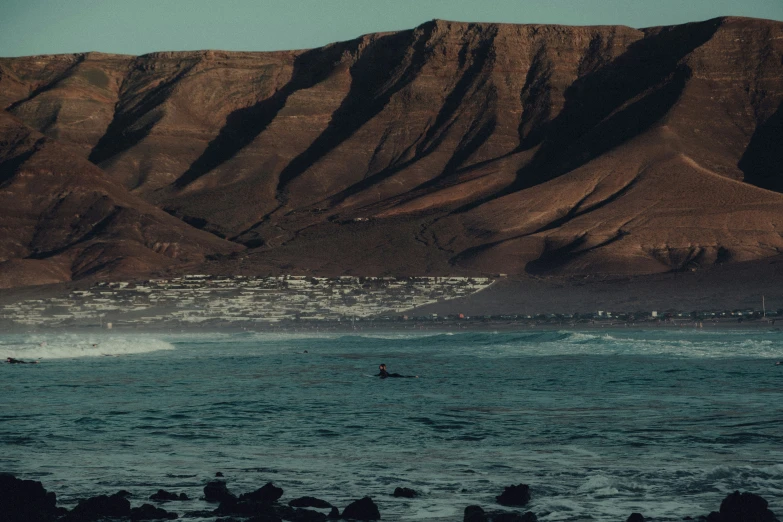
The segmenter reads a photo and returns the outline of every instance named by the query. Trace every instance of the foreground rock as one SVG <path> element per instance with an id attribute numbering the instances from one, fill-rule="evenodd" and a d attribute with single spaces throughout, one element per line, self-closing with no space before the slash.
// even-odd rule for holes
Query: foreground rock
<path id="1" fill-rule="evenodd" d="M 329 518 L 324 514 L 316 511 L 299 508 L 295 508 L 293 512 L 284 517 L 285 520 L 292 522 L 324 522 Z"/>
<path id="2" fill-rule="evenodd" d="M 506 506 L 525 506 L 530 500 L 529 486 L 525 484 L 519 484 L 506 487 L 501 495 L 497 496 L 496 499 L 499 504 Z"/>
<path id="3" fill-rule="evenodd" d="M 189 500 L 188 496 L 183 493 L 179 494 L 168 492 L 164 490 L 160 489 L 158 492 L 150 496 L 150 500 L 159 501 L 168 501 Z"/>
<path id="4" fill-rule="evenodd" d="M 71 511 L 56 506 L 56 494 L 47 491 L 40 482 L 19 479 L 9 474 L 0 474 L 0 522 L 106 522 L 162 520 L 173 520 L 179 518 L 177 514 L 149 504 L 131 508 L 128 498 L 131 494 L 123 490 L 111 495 L 100 495 L 80 501 Z M 350 503 L 341 514 L 338 509 L 322 499 L 306 495 L 292 500 L 286 504 L 278 503 L 284 491 L 270 482 L 254 491 L 234 496 L 223 481 L 211 481 L 204 487 L 205 499 L 223 498 L 215 511 L 187 512 L 183 517 L 208 519 L 220 522 L 323 522 L 336 519 L 364 521 L 381 519 L 379 509 L 369 496 Z M 695 519 L 704 522 L 780 522 L 769 508 L 767 500 L 753 493 L 736 491 L 724 498 L 718 511 Z M 462 522 L 538 522 L 535 513 L 494 510 L 485 511 L 480 505 L 470 505 L 465 508 Z M 498 503 L 528 503 L 530 499 L 529 486 L 522 484 L 505 488 L 504 493 L 496 497 Z M 181 500 L 185 495 L 159 490 L 153 497 L 160 500 Z M 632 513 L 625 522 L 645 522 L 645 517 L 640 513 Z M 405 497 L 415 491 L 405 488 L 397 488 L 394 496 Z M 313 510 L 306 507 L 330 509 L 329 515 Z M 592 518 L 591 513 L 581 513 L 582 518 Z"/>
<path id="5" fill-rule="evenodd" d="M 143 504 L 142 506 L 130 509 L 130 517 L 131 521 L 164 520 L 173 520 L 178 518 L 177 514 L 156 507 L 150 504 Z"/>
<path id="6" fill-rule="evenodd" d="M 255 491 L 241 494 L 238 498 L 226 490 L 224 492 L 220 486 L 215 486 L 217 495 L 222 496 L 219 507 L 215 510 L 215 514 L 223 515 L 242 516 L 260 517 L 264 520 L 275 520 L 287 515 L 293 515 L 293 509 L 286 506 L 272 506 L 283 494 L 283 489 L 275 486 L 270 482 Z M 220 481 L 214 481 L 209 484 L 215 483 Z M 292 511 L 284 511 L 287 509 Z"/>
<path id="7" fill-rule="evenodd" d="M 19 479 L 9 474 L 0 474 L 0 521 L 9 522 L 49 521 L 55 519 L 58 513 L 55 493 L 46 491 L 41 482 Z"/>
<path id="8" fill-rule="evenodd" d="M 271 503 L 276 501 L 281 498 L 284 492 L 283 489 L 275 486 L 270 482 L 255 491 L 240 495 L 239 500 L 242 501 L 250 501 L 262 503 Z"/>
<path id="9" fill-rule="evenodd" d="M 414 498 L 418 495 L 413 489 L 402 487 L 397 487 L 392 495 L 395 497 L 410 498 Z"/>
<path id="10" fill-rule="evenodd" d="M 303 508 L 307 507 L 324 508 L 331 508 L 332 504 L 324 500 L 309 496 L 303 496 L 289 501 L 288 505 L 292 507 L 298 507 Z"/>
<path id="11" fill-rule="evenodd" d="M 342 518 L 356 520 L 380 520 L 381 516 L 377 506 L 370 497 L 365 497 L 361 499 L 353 502 L 344 509 L 342 513 Z"/>
<path id="12" fill-rule="evenodd" d="M 512 512 L 492 511 L 488 512 L 476 505 L 472 505 L 465 508 L 463 522 L 537 522 L 537 516 L 532 512 L 528 512 L 521 514 Z"/>
<path id="13" fill-rule="evenodd" d="M 752 493 L 736 491 L 728 496 L 721 503 L 719 512 L 713 512 L 705 518 L 710 522 L 779 522 L 774 513 L 768 509 L 768 502 L 760 496 Z"/>
<path id="14" fill-rule="evenodd" d="M 280 518 L 280 515 L 274 506 L 268 503 L 251 500 L 240 500 L 235 498 L 231 498 L 220 503 L 214 513 L 218 515 L 227 516 L 240 516 L 244 517 L 261 516 L 269 518 L 270 520 Z"/>
<path id="15" fill-rule="evenodd" d="M 125 492 L 119 492 L 112 495 L 101 495 L 80 501 L 77 505 L 65 518 L 65 522 L 89 522 L 101 520 L 105 518 L 125 518 L 130 517 L 131 511 L 130 503 L 125 496 Z"/>
<path id="16" fill-rule="evenodd" d="M 236 496 L 229 491 L 225 482 L 218 480 L 208 482 L 204 489 L 204 499 L 208 502 L 222 502 L 236 500 Z"/>

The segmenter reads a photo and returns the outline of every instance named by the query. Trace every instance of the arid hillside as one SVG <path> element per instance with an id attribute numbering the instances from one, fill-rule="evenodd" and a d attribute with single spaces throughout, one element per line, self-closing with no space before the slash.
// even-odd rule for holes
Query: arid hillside
<path id="1" fill-rule="evenodd" d="M 88 276 L 113 277 L 192 270 L 243 273 L 383 274 L 410 275 L 461 273 L 554 275 L 605 274 L 639 275 L 771 258 L 783 250 L 783 23 L 756 19 L 722 18 L 685 25 L 640 29 L 617 26 L 581 27 L 460 23 L 436 20 L 409 31 L 370 35 L 312 50 L 268 53 L 165 52 L 136 57 L 95 53 L 0 59 L 0 228 L 0 286 L 62 281 Z"/>

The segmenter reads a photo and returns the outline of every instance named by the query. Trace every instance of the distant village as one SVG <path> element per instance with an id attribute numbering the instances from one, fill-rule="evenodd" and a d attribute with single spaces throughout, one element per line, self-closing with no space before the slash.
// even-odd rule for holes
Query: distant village
<path id="1" fill-rule="evenodd" d="M 329 322 L 397 319 L 404 312 L 424 305 L 466 296 L 487 288 L 493 281 L 485 277 L 415 277 L 409 278 L 344 276 L 336 278 L 294 276 L 264 277 L 188 275 L 180 278 L 150 280 L 141 282 L 101 282 L 88 289 L 72 291 L 68 296 L 43 299 L 31 299 L 0 307 L 0 322 L 31 326 L 74 327 L 96 326 L 107 329 L 147 325 L 219 326 L 230 324 L 274 324 L 307 321 Z"/>
<path id="2" fill-rule="evenodd" d="M 701 326 L 712 323 L 763 321 L 771 323 L 783 315 L 783 310 L 749 309 L 696 311 L 657 310 L 624 312 L 598 310 L 577 313 L 545 314 L 468 315 L 460 313 L 450 315 L 420 314 L 415 311 L 422 306 L 468 296 L 490 286 L 494 280 L 486 277 L 360 277 L 346 276 L 335 278 L 296 276 L 265 277 L 189 275 L 183 277 L 135 282 L 102 282 L 85 289 L 73 290 L 66 296 L 24 300 L 0 307 L 0 326 L 14 328 L 58 327 L 120 329 L 140 327 L 161 328 L 222 327 L 265 328 L 360 327 L 398 323 L 422 326 L 465 326 L 480 324 L 515 323 L 527 326 L 608 326 L 644 324 Z"/>

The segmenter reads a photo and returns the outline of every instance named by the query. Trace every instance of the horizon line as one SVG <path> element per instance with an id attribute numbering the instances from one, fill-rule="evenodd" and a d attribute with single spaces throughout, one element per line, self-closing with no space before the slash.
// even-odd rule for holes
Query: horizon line
<path id="1" fill-rule="evenodd" d="M 449 23 L 474 25 L 517 26 L 521 27 L 540 26 L 582 28 L 623 27 L 638 31 L 701 24 L 714 21 L 741 20 L 750 20 L 783 24 L 783 20 L 755 17 L 732 15 L 722 15 L 704 19 L 672 24 L 654 25 L 639 27 L 623 24 L 587 24 L 529 23 L 474 21 L 435 18 L 421 23 L 415 26 L 396 30 L 367 32 L 354 37 L 341 40 L 335 40 L 320 46 L 295 48 L 285 48 L 265 50 L 234 49 L 226 48 L 203 48 L 158 50 L 140 54 L 108 52 L 97 50 L 55 52 L 51 53 L 11 55 L 1 55 L 0 59 L 7 59 L 70 56 L 84 56 L 92 54 L 96 54 L 117 57 L 138 58 L 168 53 L 206 53 L 210 52 L 255 54 L 272 53 L 303 52 L 361 39 L 370 36 L 392 34 L 415 30 L 428 24 L 442 22 Z"/>

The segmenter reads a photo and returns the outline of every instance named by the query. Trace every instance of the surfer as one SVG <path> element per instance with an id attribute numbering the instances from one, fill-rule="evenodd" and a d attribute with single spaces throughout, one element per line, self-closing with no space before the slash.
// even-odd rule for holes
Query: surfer
<path id="1" fill-rule="evenodd" d="M 30 362 L 8 357 L 5 361 L 9 364 L 36 364 L 39 362 L 37 361 L 30 361 Z"/>
<path id="2" fill-rule="evenodd" d="M 389 378 L 409 378 L 414 376 L 406 376 L 396 373 L 389 373 L 387 370 L 386 364 L 379 364 L 379 373 L 375 376 L 378 376 L 382 379 Z"/>

